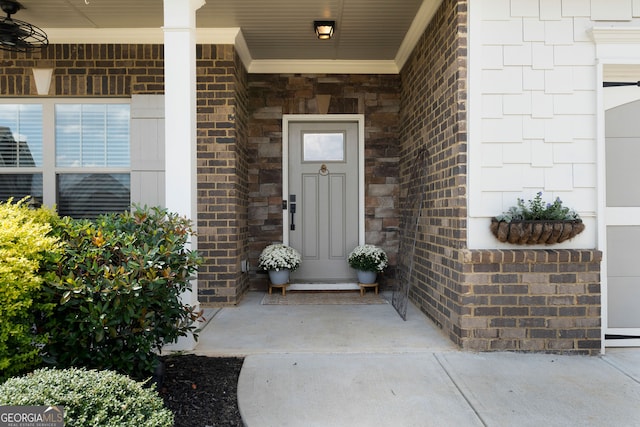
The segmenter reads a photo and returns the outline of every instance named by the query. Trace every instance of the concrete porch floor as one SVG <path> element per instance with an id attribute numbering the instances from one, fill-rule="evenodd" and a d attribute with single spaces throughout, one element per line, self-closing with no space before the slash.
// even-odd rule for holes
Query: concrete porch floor
<path id="1" fill-rule="evenodd" d="M 638 426 L 640 421 L 640 349 L 608 349 L 606 355 L 599 357 L 501 353 L 473 353 L 459 351 L 438 328 L 410 303 L 406 322 L 401 319 L 391 305 L 319 305 L 277 306 L 260 304 L 264 292 L 251 292 L 238 307 L 225 308 L 208 313 L 210 320 L 203 330 L 194 353 L 211 356 L 244 356 L 245 360 L 238 383 L 238 400 L 243 421 L 249 427 L 276 426 L 538 426 Z"/>

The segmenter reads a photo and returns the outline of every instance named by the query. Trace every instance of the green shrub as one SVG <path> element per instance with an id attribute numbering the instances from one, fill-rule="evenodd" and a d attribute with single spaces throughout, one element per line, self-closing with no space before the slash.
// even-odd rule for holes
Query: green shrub
<path id="1" fill-rule="evenodd" d="M 11 200 L 0 205 L 0 381 L 17 374 L 32 369 L 41 363 L 40 350 L 44 337 L 33 330 L 35 321 L 34 312 L 41 311 L 46 313 L 47 307 L 36 302 L 43 280 L 39 271 L 42 262 L 47 251 L 53 252 L 59 250 L 58 240 L 50 235 L 51 229 L 48 221 L 56 214 L 45 209 L 29 209 L 26 198 L 16 203 Z"/>
<path id="2" fill-rule="evenodd" d="M 173 414 L 164 407 L 162 400 L 155 391 L 123 375 L 110 371 L 101 371 L 73 368 L 65 370 L 39 369 L 25 376 L 11 378 L 0 386 L 0 405 L 38 406 L 42 405 L 53 406 L 63 405 L 65 410 L 65 425 L 69 427 L 99 426 L 104 427 L 131 427 L 173 426 Z"/>
<path id="3" fill-rule="evenodd" d="M 196 331 L 195 322 L 200 315 L 194 308 L 183 304 L 180 296 L 182 292 L 192 290 L 189 280 L 195 271 L 200 260 L 196 253 L 185 248 L 185 243 L 193 233 L 188 220 L 159 208 L 135 208 L 133 213 L 111 214 L 99 217 L 96 221 L 61 218 L 55 226 L 56 231 L 66 245 L 64 253 L 49 258 L 45 287 L 48 301 L 58 304 L 43 326 L 50 333 L 46 348 L 47 361 L 59 367 L 80 366 L 101 369 L 110 369 L 140 378 L 150 375 L 156 363 L 155 352 L 159 352 L 164 344 L 176 342 L 179 337 Z"/>

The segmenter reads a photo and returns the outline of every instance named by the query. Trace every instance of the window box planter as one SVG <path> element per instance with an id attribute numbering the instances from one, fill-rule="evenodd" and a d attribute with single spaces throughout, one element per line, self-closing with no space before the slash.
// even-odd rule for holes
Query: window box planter
<path id="1" fill-rule="evenodd" d="M 490 228 L 495 237 L 501 242 L 507 242 L 513 244 L 526 245 L 537 244 L 550 244 L 561 243 L 574 237 L 583 231 L 585 226 L 581 220 L 520 220 L 502 221 L 493 217 Z"/>

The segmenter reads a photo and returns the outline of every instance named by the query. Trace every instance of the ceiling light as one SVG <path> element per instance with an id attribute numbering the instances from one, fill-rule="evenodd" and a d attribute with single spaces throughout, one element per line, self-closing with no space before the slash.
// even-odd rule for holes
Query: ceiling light
<path id="1" fill-rule="evenodd" d="M 327 40 L 331 38 L 334 32 L 335 25 L 335 21 L 314 21 L 315 32 L 318 38 L 322 40 Z"/>

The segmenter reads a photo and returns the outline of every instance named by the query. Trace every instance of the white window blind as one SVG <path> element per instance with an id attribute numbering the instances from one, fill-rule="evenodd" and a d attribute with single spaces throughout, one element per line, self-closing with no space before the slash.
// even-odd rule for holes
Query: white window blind
<path id="1" fill-rule="evenodd" d="M 129 134 L 130 113 L 128 104 L 59 104 L 55 106 L 56 129 L 56 166 L 61 167 L 128 167 L 130 163 Z"/>
<path id="2" fill-rule="evenodd" d="M 56 204 L 59 214 L 81 218 L 94 218 L 103 213 L 129 210 L 131 203 L 130 162 L 130 107 L 128 103 L 99 100 L 41 99 L 39 100 L 15 100 L 5 103 L 0 102 L 0 200 L 17 199 L 30 194 L 36 203 Z"/>

